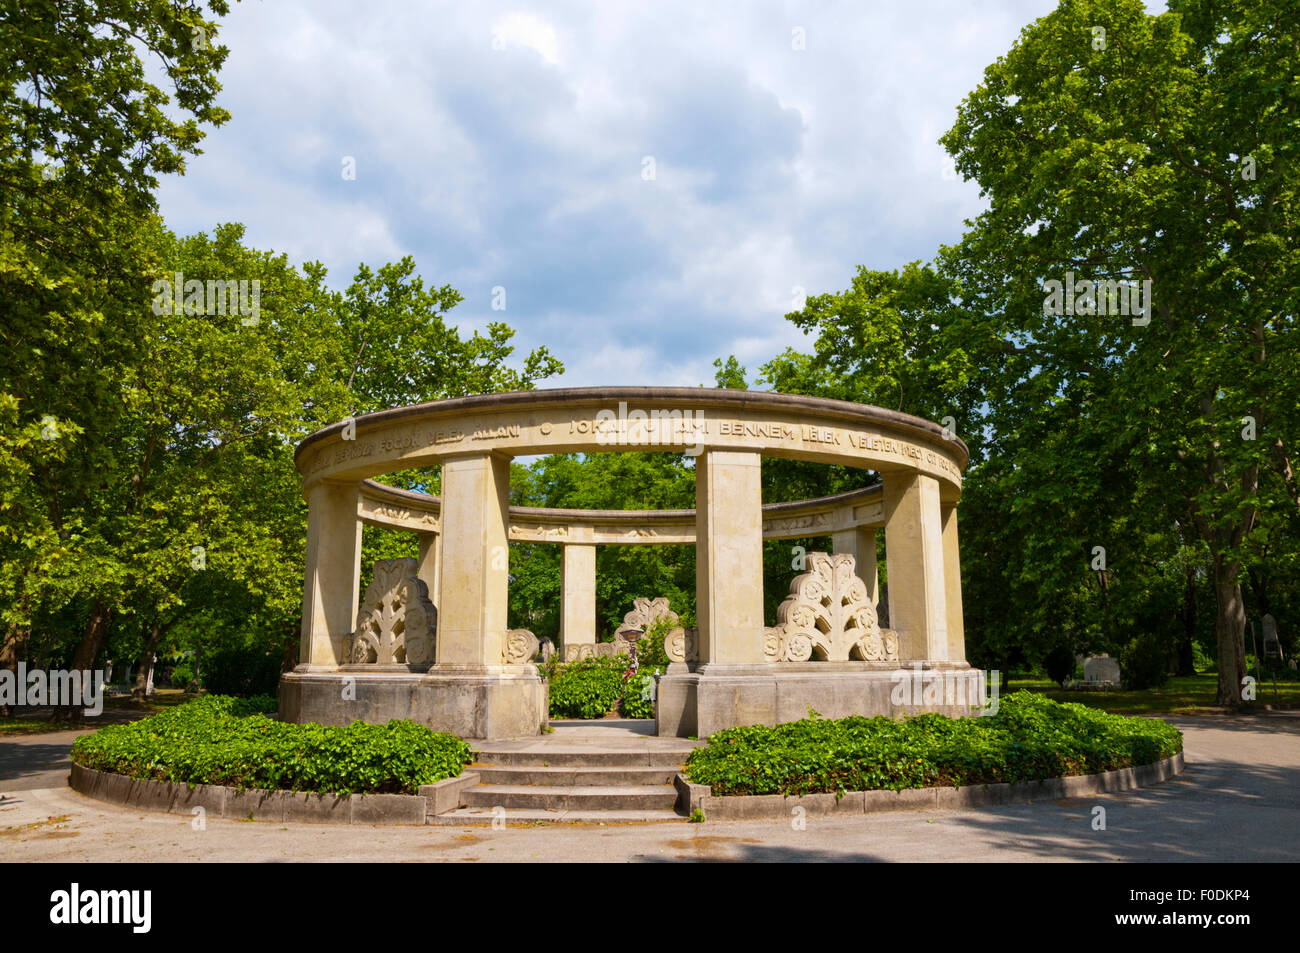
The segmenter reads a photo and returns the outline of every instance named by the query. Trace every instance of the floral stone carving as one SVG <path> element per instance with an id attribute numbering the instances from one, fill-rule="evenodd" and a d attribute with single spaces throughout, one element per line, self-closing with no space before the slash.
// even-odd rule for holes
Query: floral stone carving
<path id="1" fill-rule="evenodd" d="M 436 626 L 436 610 L 429 598 L 427 584 L 418 578 L 416 559 L 407 558 L 376 561 L 374 565 L 374 577 L 366 591 L 351 641 L 350 658 L 351 663 L 393 663 L 426 664 L 434 661 Z"/>
<path id="2" fill-rule="evenodd" d="M 777 625 L 767 630 L 764 648 L 767 659 L 774 662 L 820 660 L 897 661 L 899 640 L 894 632 L 880 628 L 875 607 L 869 598 L 865 582 L 856 575 L 855 558 L 850 554 L 830 554 L 814 552 L 806 555 L 807 571 L 792 580 L 790 593 L 778 608 Z"/>

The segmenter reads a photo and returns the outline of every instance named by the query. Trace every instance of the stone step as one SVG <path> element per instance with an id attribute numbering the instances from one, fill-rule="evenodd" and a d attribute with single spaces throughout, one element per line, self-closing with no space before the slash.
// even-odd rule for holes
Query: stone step
<path id="1" fill-rule="evenodd" d="M 531 785 L 573 787 L 664 785 L 672 784 L 674 776 L 679 770 L 678 766 L 656 767 L 573 767 L 518 765 L 481 765 L 473 769 L 483 784 L 509 785 Z"/>
<path id="2" fill-rule="evenodd" d="M 462 798 L 465 807 L 491 810 L 495 807 L 558 811 L 623 811 L 674 810 L 678 795 L 674 785 L 582 786 L 560 786 L 481 784 L 464 790 Z"/>
<path id="3" fill-rule="evenodd" d="M 426 823 L 437 826 L 489 826 L 495 821 L 508 826 L 558 824 L 588 824 L 597 825 L 663 823 L 682 823 L 689 819 L 669 810 L 611 810 L 593 811 L 571 810 L 545 810 L 510 808 L 494 813 L 491 809 L 474 807 L 460 809 L 429 817 Z"/>
<path id="4" fill-rule="evenodd" d="M 474 771 L 481 767 L 495 767 L 504 766 L 621 768 L 630 767 L 646 767 L 681 768 L 694 746 L 675 746 L 671 748 L 623 750 L 570 748 L 535 748 L 527 750 L 491 750 L 481 746 Z"/>

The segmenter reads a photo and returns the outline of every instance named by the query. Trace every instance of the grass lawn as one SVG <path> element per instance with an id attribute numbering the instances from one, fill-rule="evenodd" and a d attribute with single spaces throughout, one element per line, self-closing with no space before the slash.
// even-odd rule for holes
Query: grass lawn
<path id="1" fill-rule="evenodd" d="M 86 727 L 86 725 L 77 725 L 69 723 L 50 721 L 43 718 L 30 716 L 0 716 L 0 737 L 6 736 L 38 734 L 71 730 Z"/>
<path id="2" fill-rule="evenodd" d="M 1135 691 L 1067 691 L 1045 678 L 1015 678 L 1003 687 L 1003 691 L 1027 690 L 1041 693 L 1058 702 L 1074 702 L 1116 713 L 1132 714 L 1191 713 L 1223 710 L 1214 704 L 1218 676 L 1214 672 L 1187 677 L 1171 677 L 1163 688 Z M 1278 681 L 1276 697 L 1272 682 L 1266 678 L 1257 687 L 1256 707 L 1261 708 L 1265 705 L 1288 707 L 1300 706 L 1300 683 Z"/>
<path id="3" fill-rule="evenodd" d="M 0 717 L 0 736 L 26 735 L 101 727 L 105 724 L 113 724 L 150 714 L 155 714 L 197 698 L 197 694 L 184 692 L 178 689 L 160 688 L 142 705 L 136 705 L 129 695 L 104 698 L 104 714 L 98 717 L 86 717 L 81 724 L 51 719 L 53 712 L 51 708 L 40 708 L 20 714 Z"/>

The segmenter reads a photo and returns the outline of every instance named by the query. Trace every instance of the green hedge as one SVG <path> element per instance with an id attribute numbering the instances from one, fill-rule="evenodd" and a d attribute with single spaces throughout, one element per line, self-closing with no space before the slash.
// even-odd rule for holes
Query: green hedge
<path id="1" fill-rule="evenodd" d="M 244 700 L 225 696 L 208 696 L 134 723 L 106 727 L 73 743 L 71 759 L 84 767 L 150 780 L 226 785 L 242 789 L 313 791 L 325 793 L 417 793 L 420 786 L 458 775 L 474 755 L 469 745 L 457 737 L 436 732 L 410 721 L 391 721 L 381 726 L 356 722 L 348 726 L 281 723 L 264 715 L 275 710 L 275 700 L 266 695 Z"/>
<path id="2" fill-rule="evenodd" d="M 1119 716 L 1077 704 L 1060 704 L 1035 693 L 1021 691 L 1002 697 L 996 715 L 955 719 L 931 713 L 904 719 L 853 717 L 826 721 L 815 717 L 774 727 L 750 726 L 716 732 L 687 759 L 686 772 L 693 782 L 709 785 L 714 795 L 800 794 L 1014 782 L 1100 772 L 1159 761 L 1183 750 L 1180 731 L 1157 719 Z"/>
<path id="3" fill-rule="evenodd" d="M 549 681 L 549 711 L 552 718 L 596 719 L 615 709 L 628 718 L 653 718 L 653 701 L 648 697 L 655 670 L 642 667 L 633 678 L 623 679 L 629 664 L 628 656 L 622 654 L 614 656 L 597 656 L 566 663 L 553 661 L 542 668 Z"/>

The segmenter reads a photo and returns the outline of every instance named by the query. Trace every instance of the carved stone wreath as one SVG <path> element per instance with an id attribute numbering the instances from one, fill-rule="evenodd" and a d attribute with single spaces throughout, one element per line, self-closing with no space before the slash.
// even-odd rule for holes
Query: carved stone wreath
<path id="1" fill-rule="evenodd" d="M 584 660 L 593 657 L 611 657 L 620 653 L 627 654 L 629 650 L 629 644 L 626 640 L 617 639 L 613 642 L 565 644 L 564 648 L 564 662 Z"/>
<path id="2" fill-rule="evenodd" d="M 660 620 L 667 619 L 673 626 L 664 639 L 664 649 L 670 661 L 695 661 L 697 657 L 695 630 L 687 630 L 677 625 L 680 617 L 669 608 L 668 597 L 645 598 L 639 597 L 634 600 L 634 608 L 625 615 L 620 630 L 631 628 L 647 631 Z M 616 633 L 612 642 L 581 643 L 564 646 L 564 660 L 568 662 L 593 657 L 605 657 L 630 653 L 630 643 Z"/>
<path id="3" fill-rule="evenodd" d="M 698 661 L 698 649 L 697 630 L 678 627 L 671 631 L 666 637 L 664 643 L 665 653 L 670 662 L 693 662 Z"/>
<path id="4" fill-rule="evenodd" d="M 855 558 L 850 554 L 830 554 L 814 552 L 806 555 L 807 571 L 792 580 L 790 593 L 778 608 L 777 625 L 766 631 L 764 649 L 766 658 L 773 662 L 820 660 L 894 661 L 898 659 L 898 639 L 894 632 L 880 628 L 875 607 L 869 598 L 865 582 L 856 575 Z"/>
<path id="5" fill-rule="evenodd" d="M 436 610 L 428 596 L 427 584 L 418 578 L 416 559 L 408 558 L 377 561 L 374 565 L 374 575 L 357 616 L 356 627 L 351 640 L 349 659 L 352 663 L 389 664 L 393 663 L 426 664 L 435 661 Z"/>
<path id="6" fill-rule="evenodd" d="M 531 662 L 540 655 L 543 661 L 549 660 L 554 652 L 553 642 L 548 638 L 538 638 L 530 630 L 522 629 L 507 630 L 503 648 L 502 659 L 504 664 L 525 664 Z"/>
<path id="7" fill-rule="evenodd" d="M 696 636 L 695 630 L 687 630 L 678 625 L 679 616 L 669 608 L 668 597 L 645 598 L 641 597 L 634 600 L 634 609 L 625 615 L 622 628 L 634 628 L 646 631 L 659 622 L 667 620 L 673 627 L 664 638 L 664 651 L 669 660 L 674 662 L 697 661 Z M 616 636 L 616 643 L 623 646 L 622 651 L 626 651 L 627 643 Z"/>

